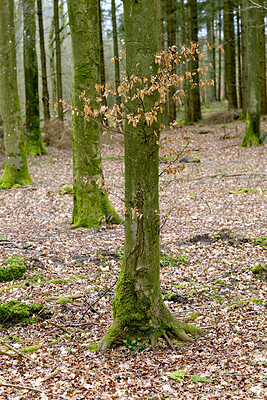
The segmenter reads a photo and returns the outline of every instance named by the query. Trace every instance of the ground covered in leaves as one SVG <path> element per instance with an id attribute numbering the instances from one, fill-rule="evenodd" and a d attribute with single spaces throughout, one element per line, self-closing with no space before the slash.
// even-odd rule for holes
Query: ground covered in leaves
<path id="1" fill-rule="evenodd" d="M 94 350 L 112 321 L 112 301 L 120 268 L 124 237 L 123 225 L 92 230 L 71 228 L 72 198 L 70 188 L 63 189 L 72 185 L 72 151 L 49 148 L 49 155 L 29 159 L 30 172 L 35 183 L 28 187 L 20 187 L 0 192 L 0 269 L 9 258 L 18 257 L 24 261 L 28 271 L 21 279 L 0 283 L 0 305 L 10 301 L 20 301 L 30 306 L 35 303 L 41 303 L 47 311 L 37 310 L 29 324 L 22 323 L 13 325 L 2 320 L 0 335 L 0 399 L 96 399 L 263 399 L 267 399 L 266 273 L 266 145 L 251 149 L 239 148 L 245 124 L 237 121 L 226 125 L 198 125 L 172 133 L 172 144 L 176 149 L 191 148 L 191 154 L 181 154 L 180 159 L 170 156 L 171 166 L 179 174 L 161 174 L 161 287 L 166 304 L 179 319 L 192 322 L 206 330 L 206 336 L 185 344 L 174 343 L 175 351 L 162 339 L 154 350 L 144 343 L 126 341 L 123 346 L 105 355 L 97 354 Z M 103 160 L 106 182 L 110 192 L 110 198 L 118 211 L 123 217 L 123 147 L 120 139 L 105 139 L 103 146 Z M 169 168 L 162 153 L 159 172 Z M 253 273 L 251 269 L 260 264 L 262 268 L 262 274 Z M 185 145 L 186 137 L 190 137 L 190 145 Z M 174 178 L 182 178 L 184 182 L 177 182 Z"/>

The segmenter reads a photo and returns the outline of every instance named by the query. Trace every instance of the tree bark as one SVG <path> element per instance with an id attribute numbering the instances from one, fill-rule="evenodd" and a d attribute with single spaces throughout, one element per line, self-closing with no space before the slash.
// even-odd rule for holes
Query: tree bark
<path id="1" fill-rule="evenodd" d="M 259 53 L 260 71 L 260 75 L 261 97 L 261 114 L 263 115 L 267 114 L 267 108 L 266 85 L 266 51 L 265 47 L 266 43 L 265 36 L 265 21 L 264 19 L 266 10 L 264 10 L 264 0 L 259 0 L 259 5 L 262 6 L 258 9 L 259 17 L 259 23 L 258 27 L 259 35 Z"/>
<path id="2" fill-rule="evenodd" d="M 19 103 L 17 81 L 16 54 L 16 48 L 14 24 L 14 0 L 2 0 L 0 11 L 0 99 L 0 103 L 3 121 L 5 153 L 5 162 L 4 171 L 0 181 L 0 189 L 8 189 L 16 184 L 27 185 L 32 183 L 28 169 L 26 148 L 24 142 L 24 138 Z"/>
<path id="3" fill-rule="evenodd" d="M 51 88 L 51 99 L 53 107 L 52 108 L 52 113 L 54 116 L 54 106 L 57 100 L 57 84 L 56 75 L 55 60 L 55 56 L 54 41 L 55 43 L 54 37 L 55 27 L 54 20 L 54 16 L 53 16 L 50 27 L 49 34 L 49 66 L 50 70 Z"/>
<path id="4" fill-rule="evenodd" d="M 260 75 L 259 52 L 259 36 L 257 27 L 258 23 L 258 9 L 248 0 L 247 1 L 247 16 L 248 32 L 247 36 L 248 62 L 248 103 L 245 133 L 241 145 L 243 147 L 259 146 L 262 142 L 260 128 L 261 100 L 260 93 Z"/>
<path id="5" fill-rule="evenodd" d="M 233 0 L 224 0 L 224 30 L 225 52 L 225 58 L 226 78 L 226 82 L 228 105 L 229 110 L 238 108 L 237 102 L 236 79 L 236 65 L 235 42 L 235 38 L 233 12 Z"/>
<path id="6" fill-rule="evenodd" d="M 56 65 L 57 87 L 57 91 L 58 113 L 58 117 L 61 122 L 63 122 L 63 106 L 62 102 L 63 98 L 62 74 L 61 57 L 61 45 L 60 40 L 59 19 L 59 15 L 58 0 L 54 0 L 54 15 L 55 33 L 55 37 L 56 59 Z"/>
<path id="7" fill-rule="evenodd" d="M 197 55 L 193 55 L 195 59 L 191 59 L 188 64 L 188 69 L 191 74 L 194 73 L 189 81 L 189 89 L 186 100 L 187 104 L 185 108 L 185 122 L 188 123 L 196 122 L 201 119 L 200 91 L 199 86 L 199 77 L 198 68 L 199 64 Z M 197 4 L 197 0 L 188 0 L 187 4 L 188 10 L 188 36 L 191 43 L 198 43 L 198 23 Z"/>
<path id="8" fill-rule="evenodd" d="M 73 148 L 73 173 L 74 177 L 73 194 L 73 208 L 72 223 L 74 227 L 87 226 L 89 227 L 101 225 L 103 216 L 106 223 L 117 223 L 122 222 L 112 206 L 104 189 L 104 181 L 101 163 L 100 134 L 99 125 L 93 120 L 86 121 L 83 115 L 75 112 L 73 115 L 72 138 Z M 85 102 L 79 95 L 84 92 L 85 97 L 90 100 L 90 107 L 93 109 L 97 107 L 95 85 L 100 83 L 99 68 L 99 39 L 96 33 L 99 34 L 98 19 L 98 0 L 67 0 L 71 33 L 73 58 L 73 107 L 79 110 L 84 110 Z"/>
<path id="9" fill-rule="evenodd" d="M 35 17 L 35 0 L 23 0 L 23 14 L 24 28 L 23 32 L 24 54 L 24 65 L 25 87 L 26 113 L 27 148 L 27 151 L 30 156 L 36 156 L 44 154 L 47 154 L 42 140 L 40 124 L 39 101 L 38 78 L 38 70 L 36 46 L 35 34 L 36 30 Z"/>
<path id="10" fill-rule="evenodd" d="M 117 94 L 116 95 L 116 103 L 120 105 L 120 97 L 117 91 L 120 84 L 120 71 L 119 56 L 118 43 L 117 28 L 116 15 L 116 11 L 115 0 L 111 0 L 112 21 L 113 41 L 113 49 L 115 64 L 114 63 L 115 69 L 115 89 Z"/>
<path id="11" fill-rule="evenodd" d="M 241 50 L 242 68 L 241 73 L 242 71 L 242 112 L 245 116 L 247 111 L 248 88 L 248 63 L 247 56 L 248 58 L 247 51 L 247 41 L 248 43 L 247 36 L 248 33 L 247 28 L 247 17 L 246 0 L 241 0 Z"/>
<path id="12" fill-rule="evenodd" d="M 215 83 L 216 79 L 215 74 L 215 65 L 214 48 L 215 50 L 214 43 L 214 19 L 213 17 L 215 5 L 214 0 L 207 3 L 206 10 L 207 38 L 208 45 L 207 48 L 207 54 L 208 68 L 209 68 L 208 72 L 208 76 L 209 86 L 205 86 L 207 102 L 214 102 L 216 99 L 216 88 Z M 213 80 L 213 85 L 209 82 Z"/>
<path id="13" fill-rule="evenodd" d="M 113 323 L 99 345 L 99 351 L 105 352 L 111 347 L 119 344 L 128 337 L 135 339 L 139 337 L 146 341 L 150 341 L 154 345 L 159 337 L 169 334 L 173 335 L 181 340 L 192 340 L 187 333 L 195 334 L 201 331 L 194 326 L 188 325 L 175 319 L 163 301 L 160 289 L 159 268 L 159 209 L 158 186 L 159 175 L 158 171 L 159 151 L 158 141 L 160 120 L 149 126 L 141 122 L 135 127 L 131 124 L 126 124 L 125 129 L 125 236 L 124 259 L 117 285 L 113 306 Z M 157 73 L 158 68 L 154 62 L 154 56 L 158 50 L 157 17 L 156 0 L 144 0 L 137 2 L 133 0 L 124 0 L 124 10 L 126 53 L 126 69 L 129 76 L 136 75 L 150 79 L 150 76 Z M 154 94 L 143 99 L 144 103 L 144 110 L 150 110 L 159 96 Z M 135 114 L 140 103 L 139 98 L 129 102 L 129 111 Z"/>
<path id="14" fill-rule="evenodd" d="M 176 38 L 174 24 L 175 11 L 174 2 L 173 0 L 166 0 L 167 20 L 167 28 L 168 48 L 169 48 L 176 44 Z M 169 92 L 169 122 L 173 122 L 176 118 L 176 103 L 174 99 L 173 101 L 173 97 L 175 93 L 175 89 L 174 87 L 170 87 Z"/>
<path id="15" fill-rule="evenodd" d="M 42 0 L 37 0 L 37 10 L 39 27 L 40 47 L 41 60 L 42 74 L 42 98 L 44 114 L 44 119 L 47 123 L 50 119 L 49 93 L 48 89 L 47 76 L 46 56 L 45 45 L 44 33 L 43 20 L 42 4 Z"/>

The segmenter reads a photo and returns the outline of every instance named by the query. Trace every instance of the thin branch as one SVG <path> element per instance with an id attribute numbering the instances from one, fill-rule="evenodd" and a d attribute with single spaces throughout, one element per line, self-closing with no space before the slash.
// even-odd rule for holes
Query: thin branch
<path id="1" fill-rule="evenodd" d="M 1 341 L 4 345 L 5 346 L 15 353 L 21 357 L 26 359 L 34 363 L 36 363 L 38 362 L 34 360 L 30 357 L 25 354 L 24 354 L 20 351 L 14 348 L 3 340 L 4 339 L 0 338 L 0 343 Z"/>
<path id="2" fill-rule="evenodd" d="M 0 386 L 7 387 L 17 388 L 19 389 L 37 391 L 35 392 L 40 392 L 40 393 L 44 391 L 33 387 L 31 387 L 22 385 L 18 385 L 5 383 L 1 381 L 0 382 Z"/>

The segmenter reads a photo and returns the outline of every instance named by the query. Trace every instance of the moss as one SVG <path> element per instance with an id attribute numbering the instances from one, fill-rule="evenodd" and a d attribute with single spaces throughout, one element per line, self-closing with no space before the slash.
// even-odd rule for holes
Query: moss
<path id="1" fill-rule="evenodd" d="M 267 237 L 257 237 L 259 238 L 255 238 L 254 237 L 253 242 L 257 244 L 265 249 L 267 249 Z"/>
<path id="2" fill-rule="evenodd" d="M 252 272 L 255 276 L 260 277 L 262 276 L 264 268 L 263 267 L 261 264 L 257 264 L 256 266 L 251 269 Z"/>
<path id="3" fill-rule="evenodd" d="M 262 299 L 258 299 L 252 298 L 249 300 L 255 304 L 263 305 L 263 300 Z"/>
<path id="4" fill-rule="evenodd" d="M 29 353 L 34 352 L 42 348 L 43 346 L 40 344 L 36 344 L 38 345 L 33 345 L 20 349 L 20 352 L 25 353 Z"/>
<path id="5" fill-rule="evenodd" d="M 246 119 L 246 128 L 244 136 L 241 145 L 241 147 L 253 147 L 261 145 L 263 141 L 261 137 L 260 128 L 260 114 L 256 113 L 251 113 L 248 109 Z"/>
<path id="6" fill-rule="evenodd" d="M 256 193 L 261 192 L 257 189 L 247 188 L 239 188 L 233 192 L 236 194 L 243 194 L 252 193 Z"/>
<path id="7" fill-rule="evenodd" d="M 97 343 L 92 343 L 87 345 L 87 349 L 93 352 L 96 352 L 98 348 L 99 344 Z"/>
<path id="8" fill-rule="evenodd" d="M 62 189 L 59 189 L 59 192 L 58 192 L 60 195 L 73 194 L 73 186 L 66 186 Z"/>
<path id="9" fill-rule="evenodd" d="M 16 280 L 16 279 L 20 279 L 27 270 L 27 268 L 22 260 L 18 257 L 14 257 L 7 259 L 4 264 L 4 267 L 0 267 L 0 282 Z"/>
<path id="10" fill-rule="evenodd" d="M 72 303 L 73 302 L 70 298 L 66 298 L 62 297 L 62 298 L 57 299 L 57 303 L 62 304 L 68 303 Z"/>
<path id="11" fill-rule="evenodd" d="M 29 323 L 36 322 L 31 319 L 32 315 L 38 313 L 43 309 L 43 305 L 36 303 L 30 306 L 17 301 L 12 300 L 4 304 L 0 305 L 0 323 L 4 324 L 9 323 L 15 324 L 21 322 Z M 38 322 L 38 317 L 37 320 Z"/>

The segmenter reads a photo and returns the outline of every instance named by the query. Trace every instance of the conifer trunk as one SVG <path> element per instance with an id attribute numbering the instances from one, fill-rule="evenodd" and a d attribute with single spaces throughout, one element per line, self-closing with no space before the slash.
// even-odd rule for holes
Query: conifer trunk
<path id="1" fill-rule="evenodd" d="M 59 22 L 59 13 L 58 0 L 54 0 L 54 17 L 55 33 L 55 37 L 56 59 L 56 67 L 57 87 L 57 91 L 58 113 L 58 117 L 61 122 L 63 122 L 63 107 L 62 103 L 63 97 L 62 73 L 61 58 L 61 45 L 60 41 Z"/>
<path id="2" fill-rule="evenodd" d="M 159 175 L 158 171 L 159 147 L 157 143 L 159 134 L 159 120 L 150 126 L 140 122 L 135 128 L 132 124 L 126 124 L 125 129 L 125 236 L 124 259 L 117 285 L 113 308 L 113 323 L 99 345 L 99 351 L 104 352 L 111 347 L 119 344 L 124 339 L 128 337 L 132 339 L 140 337 L 154 345 L 159 337 L 169 334 L 173 335 L 181 340 L 191 340 L 187 333 L 196 333 L 200 330 L 194 326 L 177 321 L 164 303 L 161 295 L 159 274 L 160 270 L 159 261 L 159 209 L 158 186 Z M 144 77 L 149 77 L 157 72 L 157 68 L 154 62 L 154 55 L 158 50 L 157 17 L 156 0 L 143 0 L 139 2 L 132 0 L 124 0 L 124 9 L 126 52 L 126 66 L 129 77 L 133 74 Z M 147 110 L 159 99 L 157 95 L 144 98 L 144 106 Z M 138 100 L 129 102 L 129 112 L 133 111 L 140 104 Z"/>
<path id="3" fill-rule="evenodd" d="M 39 101 L 38 78 L 38 70 L 36 46 L 36 42 L 35 37 L 36 33 L 35 12 L 35 0 L 23 0 L 23 17 L 24 25 L 23 38 L 24 48 L 23 46 L 24 54 L 24 65 L 25 87 L 26 109 L 26 120 L 27 142 L 27 150 L 29 155 L 34 156 L 45 154 L 47 154 L 42 140 L 40 124 Z"/>
<path id="4" fill-rule="evenodd" d="M 87 121 L 81 113 L 73 113 L 72 137 L 73 149 L 73 172 L 74 176 L 73 195 L 73 211 L 72 222 L 75 227 L 86 226 L 90 227 L 100 225 L 104 216 L 105 223 L 119 223 L 120 219 L 112 206 L 104 189 L 104 181 L 101 163 L 100 144 L 100 134 L 99 125 L 92 119 Z M 83 91 L 86 98 L 91 99 L 90 106 L 93 109 L 97 107 L 95 99 L 97 94 L 95 88 L 95 84 L 100 84 L 99 67 L 99 53 L 98 0 L 67 0 L 71 33 L 73 62 L 73 107 L 81 111 L 84 109 L 85 103 L 79 96 Z"/>
<path id="5" fill-rule="evenodd" d="M 17 81 L 16 54 L 16 48 L 14 24 L 14 0 L 2 0 L 0 11 L 0 104 L 3 120 L 5 155 L 5 162 L 4 171 L 0 181 L 0 189 L 8 189 L 16 184 L 25 185 L 32 183 L 28 170 L 26 148 L 24 142 L 24 138 L 19 103 Z"/>
<path id="6" fill-rule="evenodd" d="M 267 112 L 267 107 L 266 84 L 266 50 L 265 45 L 266 47 L 265 32 L 265 21 L 264 19 L 266 11 L 264 8 L 264 0 L 259 0 L 259 5 L 262 6 L 258 9 L 259 17 L 259 23 L 258 27 L 259 35 L 259 53 L 260 71 L 260 75 L 261 97 L 261 114 L 266 116 Z"/>

